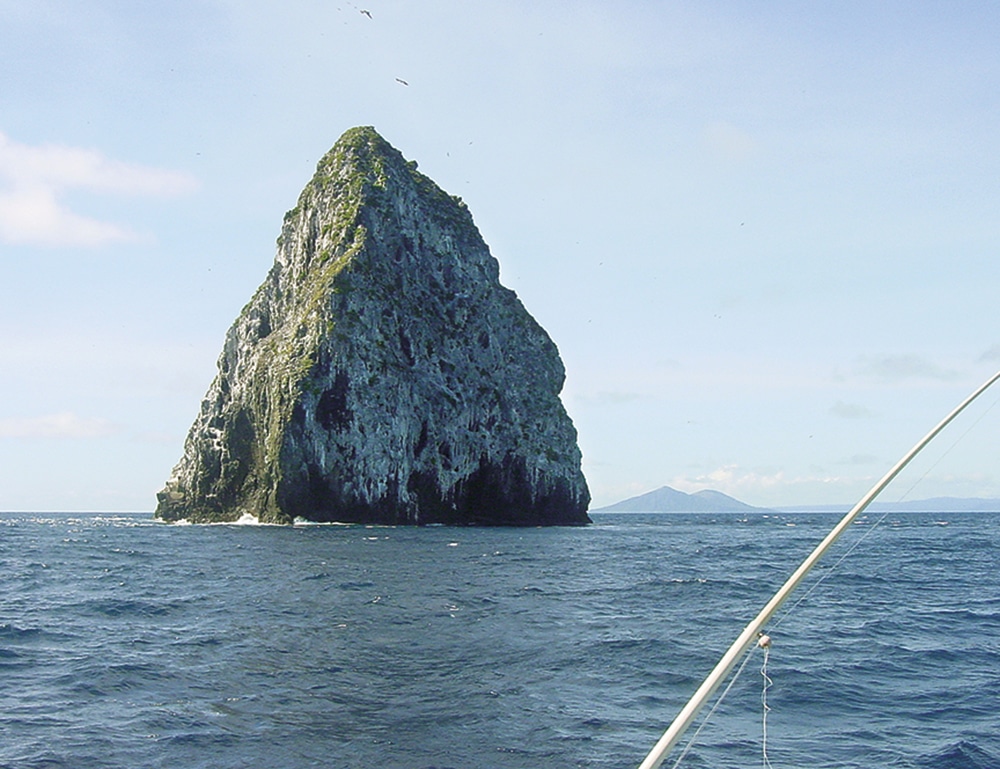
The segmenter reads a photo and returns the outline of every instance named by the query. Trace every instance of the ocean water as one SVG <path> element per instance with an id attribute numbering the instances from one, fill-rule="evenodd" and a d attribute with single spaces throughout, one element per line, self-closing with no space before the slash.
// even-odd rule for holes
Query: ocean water
<path id="1" fill-rule="evenodd" d="M 596 515 L 593 527 L 548 529 L 408 528 L 349 526 L 166 526 L 145 515 L 81 515 L 0 513 L 0 768 L 88 769 L 102 767 L 346 767 L 500 769 L 636 767 L 721 654 L 792 570 L 838 519 L 829 515 Z M 811 583 L 816 588 L 771 628 L 766 751 L 772 767 L 1000 768 L 1000 514 L 936 514 L 871 516 L 854 526 Z M 762 652 L 757 651 L 680 766 L 741 767 L 763 765 Z"/>

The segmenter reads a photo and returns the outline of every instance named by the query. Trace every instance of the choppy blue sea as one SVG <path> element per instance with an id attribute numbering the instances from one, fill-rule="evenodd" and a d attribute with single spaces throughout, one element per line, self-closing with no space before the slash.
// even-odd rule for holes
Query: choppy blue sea
<path id="1" fill-rule="evenodd" d="M 838 518 L 830 515 L 600 515 L 590 527 L 538 529 L 329 526 L 171 526 L 154 523 L 148 515 L 81 515 L 0 513 L 0 768 L 93 769 L 108 767 L 338 767 L 515 769 L 635 767 L 736 635 Z M 823 566 L 821 585 L 771 629 L 766 753 L 773 767 L 1000 768 L 1000 514 L 937 514 L 870 516 L 853 528 Z M 761 658 L 750 662 L 681 765 L 692 767 L 762 766 Z M 834 569 L 830 569 L 865 532 L 870 535 Z"/>

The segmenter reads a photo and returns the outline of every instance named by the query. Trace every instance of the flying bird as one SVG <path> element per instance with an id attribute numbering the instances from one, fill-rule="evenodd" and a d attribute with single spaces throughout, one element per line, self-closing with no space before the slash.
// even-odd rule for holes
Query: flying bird
<path id="1" fill-rule="evenodd" d="M 359 9 L 359 12 L 365 15 L 370 19 L 372 19 L 372 15 L 369 10 L 363 9 Z"/>
<path id="2" fill-rule="evenodd" d="M 397 77 L 394 79 L 399 83 L 405 86 L 408 86 L 409 84 L 408 82 L 404 80 Z"/>

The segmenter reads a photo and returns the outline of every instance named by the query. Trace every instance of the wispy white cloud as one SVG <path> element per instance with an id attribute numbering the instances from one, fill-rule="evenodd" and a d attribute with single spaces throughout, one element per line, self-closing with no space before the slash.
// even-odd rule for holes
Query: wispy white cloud
<path id="1" fill-rule="evenodd" d="M 690 493 L 704 489 L 713 489 L 755 504 L 776 492 L 791 489 L 803 489 L 811 491 L 823 488 L 851 487 L 855 479 L 819 472 L 814 474 L 790 476 L 782 469 L 757 470 L 744 468 L 737 465 L 726 465 L 702 474 L 676 477 L 668 483 L 674 488 Z"/>
<path id="2" fill-rule="evenodd" d="M 874 455 L 868 454 L 855 454 L 838 461 L 837 464 L 841 465 L 856 466 L 872 465 L 880 461 L 879 458 Z"/>
<path id="3" fill-rule="evenodd" d="M 69 209 L 61 200 L 61 195 L 69 189 L 84 189 L 99 193 L 134 195 L 172 196 L 192 192 L 198 184 L 191 175 L 181 172 L 159 169 L 112 160 L 93 150 L 57 145 L 32 146 L 15 142 L 0 132 L 0 239 L 8 243 L 56 246 L 97 246 L 135 237 L 127 228 L 81 215 Z"/>
<path id="4" fill-rule="evenodd" d="M 853 404 L 837 401 L 829 410 L 830 414 L 841 418 L 854 419 L 868 418 L 874 415 L 867 407 L 857 404 Z"/>
<path id="5" fill-rule="evenodd" d="M 84 418 L 70 412 L 59 413 L 34 417 L 0 419 L 0 438 L 31 439 L 72 439 L 105 437 L 118 431 L 115 425 L 106 419 L 98 418 Z"/>
<path id="6" fill-rule="evenodd" d="M 917 378 L 946 380 L 953 379 L 957 376 L 956 372 L 942 367 L 928 360 L 916 355 L 886 355 L 875 357 L 862 357 L 859 361 L 857 369 L 860 374 L 884 380 L 890 380 L 894 381 Z"/>
<path id="7" fill-rule="evenodd" d="M 133 237 L 127 230 L 115 225 L 76 214 L 62 205 L 57 199 L 56 190 L 42 186 L 16 188 L 0 194 L 0 236 L 6 242 L 16 244 L 34 244 L 52 246 L 99 246 L 106 243 L 129 240 Z"/>
<path id="8" fill-rule="evenodd" d="M 980 361 L 1000 361 L 1000 344 L 995 344 L 983 353 L 980 357 Z"/>
<path id="9" fill-rule="evenodd" d="M 727 465 L 696 476 L 674 478 L 669 485 L 679 490 L 692 492 L 708 488 L 734 494 L 742 491 L 767 489 L 786 483 L 785 473 L 781 470 L 765 473 L 745 469 L 735 465 Z"/>

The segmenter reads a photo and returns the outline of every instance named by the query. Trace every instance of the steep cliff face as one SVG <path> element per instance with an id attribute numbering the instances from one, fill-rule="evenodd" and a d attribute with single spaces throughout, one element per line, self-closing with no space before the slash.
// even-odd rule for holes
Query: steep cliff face
<path id="1" fill-rule="evenodd" d="M 586 523 L 589 498 L 574 428 L 559 399 L 565 373 L 555 345 L 511 291 L 499 285 L 499 269 L 461 200 L 447 195 L 369 127 L 349 130 L 320 162 L 315 175 L 284 220 L 273 268 L 228 333 L 215 377 L 186 441 L 184 455 L 158 498 L 157 516 L 163 520 L 224 521 L 249 513 L 264 521 L 289 523 L 297 517 L 318 521 L 530 525 Z"/>

